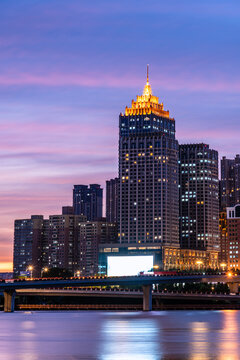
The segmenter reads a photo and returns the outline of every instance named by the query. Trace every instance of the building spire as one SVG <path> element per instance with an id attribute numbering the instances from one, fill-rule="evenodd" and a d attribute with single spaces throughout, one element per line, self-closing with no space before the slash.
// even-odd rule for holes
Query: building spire
<path id="1" fill-rule="evenodd" d="M 152 95 L 152 91 L 151 87 L 149 83 L 149 64 L 147 64 L 147 81 L 143 91 L 143 97 L 144 95 L 147 99 L 148 98 Z"/>
<path id="2" fill-rule="evenodd" d="M 131 107 L 126 107 L 125 110 L 125 116 L 130 116 L 150 114 L 152 113 L 158 116 L 169 118 L 169 111 L 165 111 L 164 108 L 163 103 L 159 103 L 159 98 L 153 95 L 152 92 L 151 86 L 149 82 L 149 64 L 147 64 L 147 75 L 145 72 L 145 76 L 147 77 L 145 85 L 143 91 L 142 95 L 138 96 L 137 97 L 136 101 L 132 100 L 132 104 Z"/>

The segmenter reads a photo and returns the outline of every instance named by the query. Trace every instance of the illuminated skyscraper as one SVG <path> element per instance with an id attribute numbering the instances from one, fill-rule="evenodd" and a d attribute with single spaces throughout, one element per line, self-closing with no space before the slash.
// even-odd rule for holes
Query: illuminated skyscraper
<path id="1" fill-rule="evenodd" d="M 27 271 L 28 266 L 33 266 L 33 276 L 40 276 L 41 270 L 43 266 L 42 248 L 46 236 L 46 232 L 48 227 L 48 220 L 44 220 L 42 215 L 32 215 L 30 219 L 25 219 L 15 220 L 14 227 L 14 261 L 13 259 L 14 267 L 14 275 L 18 276 Z"/>
<path id="2" fill-rule="evenodd" d="M 179 242 L 178 221 L 179 212 L 178 197 L 178 143 L 175 137 L 175 120 L 169 116 L 169 111 L 164 110 L 163 104 L 159 102 L 158 97 L 153 96 L 147 71 L 147 81 L 141 96 L 137 96 L 136 101 L 132 100 L 132 106 L 125 108 L 125 114 L 121 113 L 119 117 L 119 174 L 120 184 L 119 199 L 120 203 L 119 212 L 119 240 L 120 244 L 144 246 L 151 248 L 158 246 L 159 250 L 163 245 L 170 246 L 178 246 Z"/>
<path id="3" fill-rule="evenodd" d="M 221 170 L 220 193 L 220 203 L 222 211 L 226 211 L 226 207 L 231 207 L 236 205 L 240 203 L 240 156 L 236 155 L 235 159 L 227 159 L 224 156 L 221 160 Z"/>
<path id="4" fill-rule="evenodd" d="M 102 210 L 103 194 L 103 190 L 100 185 L 96 184 L 90 184 L 90 186 L 84 185 L 74 185 L 73 194 L 73 207 L 74 215 L 82 215 L 86 216 L 88 221 L 95 221 L 102 218 Z"/>
<path id="5" fill-rule="evenodd" d="M 106 218 L 108 222 L 115 222 L 115 224 L 118 220 L 119 204 L 119 178 L 117 178 L 106 181 Z"/>
<path id="6" fill-rule="evenodd" d="M 240 247 L 240 206 L 239 204 L 235 205 L 235 206 L 226 208 L 227 216 L 227 232 L 226 230 L 227 236 L 227 261 L 228 267 L 236 269 L 240 269 L 240 257 L 239 253 Z"/>
<path id="7" fill-rule="evenodd" d="M 182 248 L 191 249 L 218 251 L 220 250 L 219 230 L 219 191 L 218 168 L 218 152 L 209 148 L 210 145 L 202 144 L 188 144 L 179 146 L 179 151 L 180 167 L 179 171 L 180 179 L 180 244 Z"/>
<path id="8" fill-rule="evenodd" d="M 79 223 L 86 221 L 86 217 L 82 215 L 50 215 L 49 218 L 48 241 L 47 246 L 44 250 L 46 254 L 45 258 L 47 261 L 43 264 L 51 269 L 55 267 L 67 269 L 71 272 L 74 273 L 75 270 L 79 268 L 77 261 L 78 261 L 78 233 Z"/>

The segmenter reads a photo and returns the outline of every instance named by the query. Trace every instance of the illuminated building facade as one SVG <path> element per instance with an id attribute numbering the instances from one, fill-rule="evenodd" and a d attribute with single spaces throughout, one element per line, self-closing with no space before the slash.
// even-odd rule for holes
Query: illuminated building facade
<path id="1" fill-rule="evenodd" d="M 221 210 L 225 210 L 227 206 L 228 207 L 234 206 L 240 202 L 240 156 L 236 155 L 235 159 L 227 159 L 224 156 L 221 160 L 221 170 L 220 193 L 220 198 Z"/>
<path id="2" fill-rule="evenodd" d="M 57 267 L 67 269 L 73 273 L 78 267 L 78 256 L 77 258 L 78 250 L 78 233 L 79 223 L 86 221 L 86 217 L 82 215 L 49 215 L 49 225 L 47 245 L 45 248 L 45 253 L 46 253 L 44 266 L 51 268 Z"/>
<path id="3" fill-rule="evenodd" d="M 163 246 L 169 246 L 175 248 L 179 247 L 179 227 L 178 158 L 178 143 L 175 137 L 175 120 L 169 116 L 169 111 L 164 110 L 163 104 L 159 102 L 158 97 L 153 96 L 147 72 L 147 81 L 143 91 L 143 95 L 137 97 L 136 101 L 132 100 L 132 107 L 125 107 L 125 114 L 121 113 L 119 117 L 119 202 L 118 225 L 118 240 L 113 244 L 99 244 L 100 274 L 107 273 L 107 256 L 153 256 L 155 265 L 163 269 Z"/>
<path id="4" fill-rule="evenodd" d="M 73 194 L 73 205 L 74 215 L 82 215 L 86 216 L 88 221 L 95 221 L 102 218 L 103 193 L 103 190 L 100 185 L 96 184 L 90 184 L 90 186 L 84 185 L 74 185 Z"/>
<path id="5" fill-rule="evenodd" d="M 238 269 L 240 269 L 240 205 L 236 205 L 232 207 L 227 207 L 227 234 L 228 256 L 227 263 L 229 268 Z"/>
<path id="6" fill-rule="evenodd" d="M 218 251 L 220 250 L 219 229 L 219 195 L 218 164 L 218 152 L 209 148 L 207 144 L 188 144 L 179 146 L 179 156 L 180 200 L 180 244 L 181 248 Z"/>
<path id="7" fill-rule="evenodd" d="M 219 251 L 210 251 L 191 249 L 183 249 L 179 248 L 173 249 L 175 248 L 164 247 L 163 252 L 163 261 L 165 270 L 177 269 L 182 270 L 195 270 L 206 269 L 210 268 L 214 269 L 218 268 L 219 264 Z"/>
<path id="8" fill-rule="evenodd" d="M 14 225 L 14 257 L 13 261 L 14 271 L 14 276 L 18 276 L 22 274 L 26 273 L 28 267 L 31 266 L 33 267 L 33 276 L 40 276 L 42 266 L 43 266 L 42 252 L 42 248 L 48 226 L 48 221 L 43 219 L 43 215 L 32 215 L 30 219 L 25 219 L 15 220 Z"/>
<path id="9" fill-rule="evenodd" d="M 89 222 L 83 222 L 78 224 L 78 267 L 77 271 L 79 271 L 81 275 L 87 276 L 94 275 L 98 274 L 99 268 L 99 244 L 110 244 L 115 242 L 117 235 L 117 227 L 116 223 L 110 223 L 103 219 L 101 221 Z"/>
<path id="10" fill-rule="evenodd" d="M 219 217 L 219 221 L 220 239 L 220 245 L 219 262 L 223 264 L 227 264 L 228 260 L 228 256 L 229 256 L 228 252 L 229 248 L 228 245 L 227 226 L 227 216 L 226 211 L 220 211 Z"/>
<path id="11" fill-rule="evenodd" d="M 137 96 L 137 101 L 133 100 L 130 108 L 126 107 L 125 112 L 119 115 L 119 168 L 120 190 L 119 225 L 119 243 L 128 246 L 134 245 L 149 246 L 160 246 L 164 245 L 179 246 L 178 229 L 178 143 L 175 137 L 175 120 L 169 116 L 169 111 L 165 111 L 162 103 L 159 103 L 158 97 L 153 96 L 148 76 L 142 96 Z"/>
<path id="12" fill-rule="evenodd" d="M 118 222 L 119 204 L 119 178 L 117 178 L 106 181 L 106 218 L 108 222 L 113 222 L 117 223 Z"/>

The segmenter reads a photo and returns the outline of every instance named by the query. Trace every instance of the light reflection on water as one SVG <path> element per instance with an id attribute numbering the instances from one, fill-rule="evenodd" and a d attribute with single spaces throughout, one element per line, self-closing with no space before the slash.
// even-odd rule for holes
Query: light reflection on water
<path id="1" fill-rule="evenodd" d="M 191 323 L 191 329 L 190 334 L 191 338 L 190 349 L 192 356 L 191 354 L 191 359 L 194 360 L 208 359 L 209 358 L 209 354 L 211 354 L 211 350 L 209 348 L 208 336 L 209 330 L 208 323 L 206 322 L 195 321 Z"/>
<path id="2" fill-rule="evenodd" d="M 89 311 L 75 312 L 17 312 L 13 314 L 0 313 L 0 360 L 96 360 L 205 360 L 235 360 L 240 359 L 240 336 L 239 332 L 240 316 L 240 311 L 232 310 L 224 311 L 170 311 L 146 313 L 140 312 L 94 312 Z"/>
<path id="3" fill-rule="evenodd" d="M 102 336 L 105 340 L 102 344 L 99 359 L 104 360 L 108 360 L 129 359 L 133 360 L 137 359 L 142 360 L 153 360 L 162 355 L 158 348 L 158 342 L 159 330 L 156 322 L 151 319 L 132 319 L 131 321 L 118 319 L 115 319 L 109 319 L 103 323 L 102 332 Z"/>
<path id="4" fill-rule="evenodd" d="M 239 347 L 240 349 L 239 336 L 239 311 L 235 310 L 226 310 L 224 311 L 223 312 L 223 326 L 220 332 L 220 336 L 219 347 L 220 356 L 219 359 L 222 360 L 237 360 L 240 358 L 240 354 Z"/>

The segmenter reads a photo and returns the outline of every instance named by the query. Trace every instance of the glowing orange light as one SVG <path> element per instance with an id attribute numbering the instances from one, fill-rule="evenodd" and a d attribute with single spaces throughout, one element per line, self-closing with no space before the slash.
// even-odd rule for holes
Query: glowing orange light
<path id="1" fill-rule="evenodd" d="M 152 95 L 152 91 L 151 86 L 149 82 L 148 65 L 147 68 L 147 81 L 145 86 L 144 87 L 143 93 L 141 96 L 137 96 L 137 100 L 136 101 L 132 100 L 132 106 L 130 107 L 126 107 L 125 110 L 125 114 L 126 116 L 131 115 L 145 115 L 153 113 L 159 116 L 163 116 L 169 118 L 169 111 L 165 111 L 162 103 L 159 103 L 159 101 L 158 97 Z"/>

